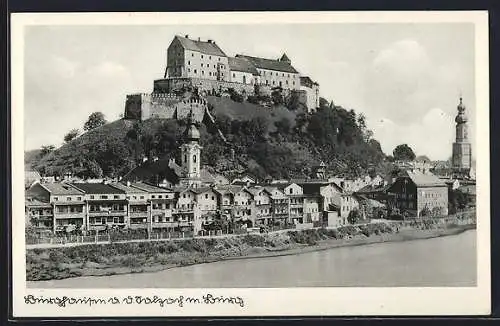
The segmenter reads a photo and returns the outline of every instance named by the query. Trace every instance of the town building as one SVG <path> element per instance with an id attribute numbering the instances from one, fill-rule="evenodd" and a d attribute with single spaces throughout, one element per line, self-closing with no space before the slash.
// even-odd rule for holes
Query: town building
<path id="1" fill-rule="evenodd" d="M 89 230 L 100 231 L 112 228 L 123 228 L 129 224 L 127 208 L 128 204 L 125 191 L 115 188 L 108 184 L 96 183 L 74 183 L 70 185 L 84 194 L 85 206 L 87 225 Z M 146 194 L 139 194 L 139 200 L 146 200 Z"/>
<path id="2" fill-rule="evenodd" d="M 41 201 L 36 198 L 32 197 L 27 197 L 25 200 L 25 222 L 26 226 L 31 226 L 38 232 L 48 231 L 52 232 L 54 229 L 53 221 L 54 221 L 53 207 L 50 203 Z"/>
<path id="3" fill-rule="evenodd" d="M 448 215 L 448 186 L 441 180 L 434 175 L 430 173 L 425 174 L 418 171 L 406 171 L 406 175 L 399 176 L 394 183 L 388 189 L 389 206 L 397 208 L 402 213 L 406 212 L 410 216 L 422 217 L 422 212 L 430 212 L 434 215 Z"/>
<path id="4" fill-rule="evenodd" d="M 472 165 L 472 159 L 471 144 L 468 135 L 468 118 L 465 112 L 466 108 L 462 101 L 461 97 L 459 104 L 457 107 L 458 113 L 455 119 L 456 125 L 456 137 L 452 149 L 452 172 L 454 178 L 466 179 L 470 178 L 470 173 Z"/>
<path id="5" fill-rule="evenodd" d="M 36 183 L 27 190 L 27 197 L 36 199 L 43 203 L 50 204 L 52 207 L 53 216 L 52 231 L 57 232 L 70 231 L 75 229 L 79 229 L 86 225 L 85 221 L 86 215 L 86 208 L 84 200 L 84 192 L 71 186 L 70 184 L 62 183 L 48 183 L 44 184 L 40 183 Z M 48 219 L 50 213 L 46 211 L 45 218 Z"/>
<path id="6" fill-rule="evenodd" d="M 251 214 L 255 218 L 254 224 L 260 225 L 264 225 L 268 224 L 268 222 L 272 217 L 272 193 L 267 189 L 261 186 L 253 186 L 247 189 L 253 196 L 254 205 L 252 205 L 255 211 Z"/>
<path id="7" fill-rule="evenodd" d="M 174 224 L 173 212 L 175 208 L 176 201 L 175 200 L 175 194 L 172 190 L 154 186 L 149 184 L 140 182 L 141 183 L 130 183 L 130 187 L 143 191 L 148 193 L 148 201 L 147 205 L 150 216 L 147 220 L 151 225 L 151 230 L 154 232 L 169 231 L 174 231 L 176 225 Z M 136 217 L 142 217 L 144 212 L 144 207 L 137 207 L 136 213 Z M 134 215 L 132 210 L 130 212 L 130 219 Z"/>

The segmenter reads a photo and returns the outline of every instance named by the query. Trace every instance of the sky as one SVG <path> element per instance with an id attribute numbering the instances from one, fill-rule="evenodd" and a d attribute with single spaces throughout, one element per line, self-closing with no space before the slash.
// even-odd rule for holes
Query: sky
<path id="1" fill-rule="evenodd" d="M 213 39 L 228 56 L 243 54 L 277 59 L 285 52 L 301 75 L 307 75 L 320 84 L 320 95 L 336 104 L 363 114 L 367 117 L 367 123 L 386 154 L 391 154 L 396 145 L 406 143 L 419 155 L 425 155 L 434 160 L 445 160 L 450 157 L 455 131 L 454 122 L 460 95 L 462 95 L 469 119 L 469 134 L 473 145 L 475 140 L 475 116 L 474 25 L 465 23 L 413 24 L 385 23 L 328 24 L 220 25 L 120 26 L 28 26 L 25 32 L 24 65 L 25 150 L 35 149 L 45 145 L 61 145 L 65 134 L 72 128 L 81 128 L 91 112 L 102 111 L 109 121 L 116 120 L 124 110 L 126 94 L 152 91 L 153 80 L 162 78 L 166 64 L 166 50 L 175 35 L 188 35 L 192 38 Z"/>

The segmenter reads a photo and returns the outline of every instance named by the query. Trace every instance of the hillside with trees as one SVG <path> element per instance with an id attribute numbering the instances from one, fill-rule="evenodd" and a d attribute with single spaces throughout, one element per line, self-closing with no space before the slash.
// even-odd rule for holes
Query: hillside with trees
<path id="1" fill-rule="evenodd" d="M 367 129 L 364 116 L 330 103 L 322 98 L 321 106 L 315 113 L 309 114 L 297 109 L 289 109 L 283 105 L 275 105 L 268 108 L 259 105 L 222 98 L 211 97 L 209 101 L 209 109 L 215 118 L 215 125 L 207 118 L 200 125 L 202 152 L 202 162 L 213 170 L 231 177 L 245 171 L 259 178 L 297 178 L 309 176 L 313 166 L 323 161 L 329 166 L 329 170 L 336 174 L 359 175 L 366 173 L 385 171 L 388 164 L 378 141 L 372 138 L 372 132 Z M 93 113 L 83 128 L 86 132 L 80 135 L 74 130 L 70 131 L 65 143 L 59 148 L 40 152 L 33 165 L 42 175 L 63 175 L 68 172 L 83 178 L 122 176 L 146 160 L 168 157 L 178 158 L 185 121 L 172 119 L 166 120 L 154 119 L 139 121 L 121 119 L 110 123 L 105 122 L 104 116 Z"/>

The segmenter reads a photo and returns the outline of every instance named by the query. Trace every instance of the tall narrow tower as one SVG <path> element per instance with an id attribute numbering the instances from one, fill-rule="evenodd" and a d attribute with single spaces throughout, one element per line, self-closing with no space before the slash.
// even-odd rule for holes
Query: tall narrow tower
<path id="1" fill-rule="evenodd" d="M 468 119 L 465 113 L 465 107 L 462 102 L 462 98 L 460 98 L 460 102 L 457 108 L 458 113 L 455 119 L 456 125 L 456 139 L 453 144 L 452 161 L 452 173 L 454 178 L 461 178 L 461 179 L 470 177 L 470 173 L 472 157 L 471 152 L 471 145 L 469 141 L 468 134 L 468 127 L 467 123 Z"/>
<path id="2" fill-rule="evenodd" d="M 184 143 L 181 147 L 181 154 L 182 166 L 184 173 L 183 177 L 181 179 L 181 183 L 187 186 L 197 186 L 200 182 L 200 167 L 201 151 L 202 147 L 199 145 L 200 133 L 195 124 L 192 110 L 191 111 L 188 117 L 188 123 L 184 135 Z"/>

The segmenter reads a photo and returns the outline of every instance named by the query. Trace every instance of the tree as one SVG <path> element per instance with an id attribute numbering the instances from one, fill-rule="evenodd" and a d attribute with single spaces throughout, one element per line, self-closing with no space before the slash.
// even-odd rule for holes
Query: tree
<path id="1" fill-rule="evenodd" d="M 79 134 L 79 130 L 75 128 L 75 129 L 70 130 L 64 137 L 64 141 L 67 143 L 76 138 Z"/>
<path id="2" fill-rule="evenodd" d="M 107 122 L 103 113 L 101 112 L 93 112 L 89 117 L 87 121 L 84 125 L 84 130 L 87 131 L 94 129 L 101 126 L 105 125 Z"/>
<path id="3" fill-rule="evenodd" d="M 350 224 L 356 224 L 361 219 L 361 215 L 358 209 L 357 210 L 356 208 L 351 211 L 350 211 L 348 216 L 347 219 Z"/>
<path id="4" fill-rule="evenodd" d="M 426 206 L 421 210 L 420 215 L 422 217 L 427 217 L 431 215 L 431 210 Z"/>
<path id="5" fill-rule="evenodd" d="M 40 156 L 41 157 L 43 157 L 52 152 L 55 150 L 55 146 L 53 145 L 45 145 L 41 147 Z"/>
<path id="6" fill-rule="evenodd" d="M 412 149 L 406 144 L 401 144 L 396 147 L 393 152 L 394 159 L 398 161 L 410 161 L 414 160 L 416 156 Z"/>

